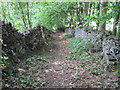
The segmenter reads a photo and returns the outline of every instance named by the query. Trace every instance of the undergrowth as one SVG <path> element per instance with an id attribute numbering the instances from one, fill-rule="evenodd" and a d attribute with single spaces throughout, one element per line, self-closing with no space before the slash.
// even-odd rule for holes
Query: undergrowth
<path id="1" fill-rule="evenodd" d="M 52 41 L 50 40 L 49 39 L 48 45 L 44 46 L 38 51 L 34 52 L 30 52 L 29 55 L 26 59 L 20 61 L 22 62 L 18 64 L 15 66 L 11 66 L 16 69 L 12 73 L 12 69 L 10 73 L 2 72 L 2 85 L 3 89 L 6 88 L 20 88 L 18 89 L 27 88 L 38 88 L 46 85 L 48 83 L 46 82 L 45 81 L 45 76 L 44 78 L 42 74 L 45 68 L 46 69 L 47 67 L 47 58 L 50 56 L 46 55 L 47 51 L 51 49 L 52 48 L 54 48 L 54 45 Z M 8 57 L 4 56 L 4 58 L 8 60 Z M 7 64 L 3 62 L 3 63 L 5 66 L 6 68 Z"/>
<path id="2" fill-rule="evenodd" d="M 69 41 L 68 46 L 70 47 L 69 51 L 70 55 L 70 57 L 74 59 L 74 58 L 77 59 L 92 59 L 96 58 L 94 54 L 93 56 L 92 52 L 90 55 L 89 50 L 89 49 L 93 47 L 93 44 L 89 42 L 85 41 L 80 38 L 70 38 L 69 40 L 68 38 L 68 43 Z"/>
<path id="3" fill-rule="evenodd" d="M 44 81 L 44 77 L 41 76 L 41 74 L 46 67 L 47 69 L 47 65 L 45 64 L 47 61 L 46 56 L 36 55 L 33 56 L 28 58 L 27 58 L 25 62 L 20 64 L 17 68 L 19 69 L 16 71 L 16 72 L 8 74 L 4 73 L 3 74 L 3 81 L 2 79 L 3 84 L 3 88 L 35 88 L 44 86 L 44 85 L 48 83 Z"/>
<path id="4" fill-rule="evenodd" d="M 102 75 L 102 73 L 104 77 L 104 75 L 105 69 L 107 65 L 105 60 L 101 60 L 103 59 L 99 57 L 103 56 L 99 54 L 101 53 L 95 54 L 97 53 L 91 53 L 90 55 L 89 50 L 90 49 L 94 46 L 97 46 L 97 43 L 96 45 L 88 41 L 85 41 L 80 38 L 69 38 L 71 39 L 66 39 L 68 40 L 69 52 L 69 56 L 73 59 L 75 59 L 80 60 L 81 64 L 80 62 L 80 66 L 86 69 L 86 71 L 87 71 L 92 74 L 97 75 Z M 114 75 L 115 75 L 119 77 L 120 77 L 120 65 L 117 65 L 115 70 L 114 68 L 114 73 L 113 71 Z"/>

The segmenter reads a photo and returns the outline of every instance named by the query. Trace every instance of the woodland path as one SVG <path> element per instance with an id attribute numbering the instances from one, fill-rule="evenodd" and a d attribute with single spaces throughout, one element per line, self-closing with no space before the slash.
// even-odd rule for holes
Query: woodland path
<path id="1" fill-rule="evenodd" d="M 55 37 L 54 45 L 55 43 L 55 48 L 49 51 L 49 55 L 53 57 L 48 58 L 48 68 L 44 70 L 44 74 L 45 80 L 48 84 L 44 87 L 55 88 L 67 87 L 72 88 L 72 87 L 87 88 L 96 88 L 101 87 L 112 88 L 117 86 L 116 81 L 117 79 L 112 73 L 105 70 L 103 70 L 100 72 L 102 73 L 97 75 L 97 74 L 89 72 L 86 68 L 91 69 L 91 67 L 95 66 L 95 69 L 99 71 L 102 70 L 99 67 L 99 65 L 97 66 L 93 64 L 99 61 L 93 61 L 90 63 L 94 65 L 90 67 L 89 65 L 84 67 L 83 67 L 79 64 L 83 62 L 80 60 L 75 60 L 68 58 L 68 50 L 67 43 L 68 43 L 66 39 L 62 36 L 60 35 L 63 33 L 57 33 L 53 36 Z"/>
<path id="2" fill-rule="evenodd" d="M 66 39 L 62 36 L 60 35 L 63 33 L 57 33 L 55 34 L 54 35 L 55 39 L 54 44 L 55 44 L 55 48 L 49 51 L 49 55 L 51 56 L 48 60 L 48 69 L 45 69 L 44 72 L 45 81 L 48 83 L 45 87 L 52 88 L 59 88 L 66 87 L 73 88 L 71 87 L 88 88 L 94 88 L 103 87 L 101 86 L 108 88 L 112 88 L 116 86 L 116 82 L 115 84 L 117 78 L 112 74 L 111 73 L 104 70 L 101 72 L 101 75 L 99 74 L 92 73 L 86 70 L 86 67 L 90 69 L 94 66 L 89 66 L 83 67 L 80 65 L 81 61 L 82 60 L 75 60 L 68 58 L 68 50 L 67 43 L 68 43 Z M 99 68 L 99 64 L 97 67 L 96 65 L 94 69 L 95 69 L 99 71 L 102 70 Z M 94 61 L 90 63 L 94 65 L 94 63 L 98 62 L 99 61 Z"/>
<path id="3" fill-rule="evenodd" d="M 66 45 L 67 44 L 67 40 L 64 40 L 66 39 L 62 36 L 59 36 L 63 33 L 58 33 L 54 35 L 54 36 L 56 40 L 54 41 L 55 47 L 54 49 L 50 51 L 50 56 L 51 56 L 53 57 L 49 58 L 48 68 L 49 69 L 45 70 L 45 76 L 46 80 L 48 83 L 47 87 L 53 87 L 51 88 L 62 87 L 66 87 L 70 86 L 69 83 L 70 85 L 72 78 L 73 80 L 72 75 L 76 73 L 75 71 L 69 70 L 70 68 L 68 67 L 72 66 L 69 64 L 73 64 L 72 60 L 71 60 L 67 58 L 68 48 Z"/>

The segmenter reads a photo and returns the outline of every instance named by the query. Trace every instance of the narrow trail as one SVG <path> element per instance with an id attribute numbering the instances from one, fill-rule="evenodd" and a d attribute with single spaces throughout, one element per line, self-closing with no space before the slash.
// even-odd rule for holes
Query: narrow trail
<path id="1" fill-rule="evenodd" d="M 44 70 L 44 75 L 43 73 L 46 82 L 49 83 L 44 87 L 47 88 L 63 88 L 67 87 L 68 88 L 76 87 L 83 88 L 98 88 L 100 86 L 101 89 L 101 86 L 108 88 L 113 88 L 117 86 L 117 85 L 118 84 L 114 83 L 117 78 L 112 74 L 110 72 L 104 71 L 103 71 L 101 75 L 96 75 L 91 73 L 85 69 L 87 67 L 83 67 L 80 65 L 81 61 L 82 60 L 74 60 L 67 57 L 68 53 L 67 40 L 62 36 L 60 35 L 63 33 L 57 33 L 53 36 L 55 37 L 54 45 L 55 43 L 55 48 L 49 51 L 50 58 L 48 58 L 48 68 Z M 94 61 L 93 64 L 94 66 L 94 62 L 98 62 L 99 61 Z M 98 66 L 99 67 L 94 67 L 96 68 L 100 67 Z M 90 66 L 89 68 L 91 68 Z"/>
<path id="2" fill-rule="evenodd" d="M 59 36 L 63 33 L 57 33 L 56 35 L 55 33 L 55 37 L 56 39 L 54 43 L 55 45 L 55 47 L 51 53 L 50 53 L 52 57 L 50 58 L 49 59 L 48 68 L 50 69 L 45 70 L 45 76 L 46 80 L 48 83 L 47 87 L 53 87 L 51 88 L 58 87 L 65 87 L 70 86 L 69 84 L 71 83 L 72 77 L 72 75 L 76 72 L 68 72 L 72 70 L 68 70 L 68 69 L 70 65 L 71 60 L 67 58 L 67 53 L 68 47 L 66 46 L 67 42 L 64 38 L 65 37 Z"/>

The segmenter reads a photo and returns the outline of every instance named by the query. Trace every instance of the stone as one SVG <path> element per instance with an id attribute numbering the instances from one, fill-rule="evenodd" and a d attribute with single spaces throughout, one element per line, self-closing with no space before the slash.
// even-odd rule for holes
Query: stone
<path id="1" fill-rule="evenodd" d="M 48 30 L 44 27 L 40 25 L 39 25 L 31 29 L 26 29 L 21 32 L 14 28 L 10 22 L 7 22 L 3 21 L 2 24 L 2 50 L 5 53 L 2 53 L 3 57 L 5 54 L 9 57 L 9 60 L 8 60 L 11 64 L 12 65 L 9 65 L 14 67 L 15 63 L 20 63 L 20 61 L 28 56 L 28 52 L 33 51 L 40 50 L 44 44 L 45 45 L 47 42 L 47 36 L 49 32 L 48 31 L 50 30 Z M 9 68 L 9 66 L 7 67 Z"/>
<path id="2" fill-rule="evenodd" d="M 99 52 L 101 51 L 101 47 L 102 48 L 105 58 L 105 59 L 107 62 L 108 65 L 111 61 L 115 62 L 115 60 L 118 64 L 120 61 L 120 39 L 118 38 L 113 37 L 115 36 L 111 36 L 111 32 L 109 32 L 105 31 L 107 32 L 95 31 L 88 29 L 84 28 L 74 29 L 68 28 L 66 29 L 65 30 L 66 33 L 70 34 L 76 38 L 82 38 L 83 40 L 91 42 L 94 46 L 93 47 L 89 49 L 90 53 Z"/>
<path id="3" fill-rule="evenodd" d="M 120 63 L 120 42 L 119 38 L 116 38 L 112 36 L 108 36 L 110 37 L 107 37 L 103 40 L 102 45 L 104 55 L 106 60 L 107 60 L 107 64 L 109 65 L 112 60 L 113 62 L 113 60 L 117 62 L 118 63 Z"/>
<path id="4" fill-rule="evenodd" d="M 71 35 L 73 36 L 71 37 L 74 37 L 75 31 L 74 29 L 68 28 L 66 30 L 65 28 L 65 33 L 67 33 Z"/>

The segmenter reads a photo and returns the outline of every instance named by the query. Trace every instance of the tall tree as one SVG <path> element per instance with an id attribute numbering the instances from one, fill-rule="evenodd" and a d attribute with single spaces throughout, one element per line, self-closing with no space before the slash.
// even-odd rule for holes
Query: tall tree
<path id="1" fill-rule="evenodd" d="M 4 4 L 3 2 L 1 5 L 1 13 L 3 17 L 3 20 L 6 21 L 7 21 L 7 16 Z"/>
<path id="2" fill-rule="evenodd" d="M 77 7 L 76 12 L 77 16 L 78 26 L 80 25 L 80 2 L 77 2 Z"/>
<path id="3" fill-rule="evenodd" d="M 85 11 L 85 15 L 88 16 L 89 16 L 89 8 L 91 10 L 89 6 L 89 2 L 85 2 L 84 11 Z M 86 26 L 89 26 L 89 24 L 88 22 Z M 85 19 L 85 21 L 86 21 L 86 20 Z"/>
<path id="4" fill-rule="evenodd" d="M 18 7 L 21 12 L 22 16 L 22 18 L 24 25 L 25 30 L 27 27 L 26 19 L 25 18 L 25 14 L 23 8 L 23 4 L 22 3 L 24 2 L 18 2 L 19 7 Z"/>
<path id="5" fill-rule="evenodd" d="M 116 11 L 117 12 L 114 18 L 113 31 L 113 35 L 116 35 L 117 33 L 117 27 L 115 26 L 119 25 L 118 23 L 120 19 L 120 13 L 119 15 L 120 9 L 119 10 L 120 6 L 120 2 L 116 2 L 115 8 L 114 11 L 115 9 L 114 13 Z M 118 27 L 119 27 L 120 26 L 118 26 Z M 118 32 L 119 34 L 119 31 Z"/>
<path id="6" fill-rule="evenodd" d="M 101 16 L 107 12 L 107 9 L 104 8 L 107 6 L 107 2 L 103 2 L 103 0 L 100 0 L 100 5 L 99 9 L 100 13 L 100 17 L 103 17 Z M 105 22 L 100 22 L 98 29 L 100 31 L 104 31 L 105 30 L 106 22 L 104 21 Z"/>
<path id="7" fill-rule="evenodd" d="M 32 28 L 30 17 L 30 12 L 29 7 L 29 3 L 28 2 L 26 3 L 27 9 L 27 15 L 28 19 L 26 20 L 28 20 L 29 28 Z"/>

